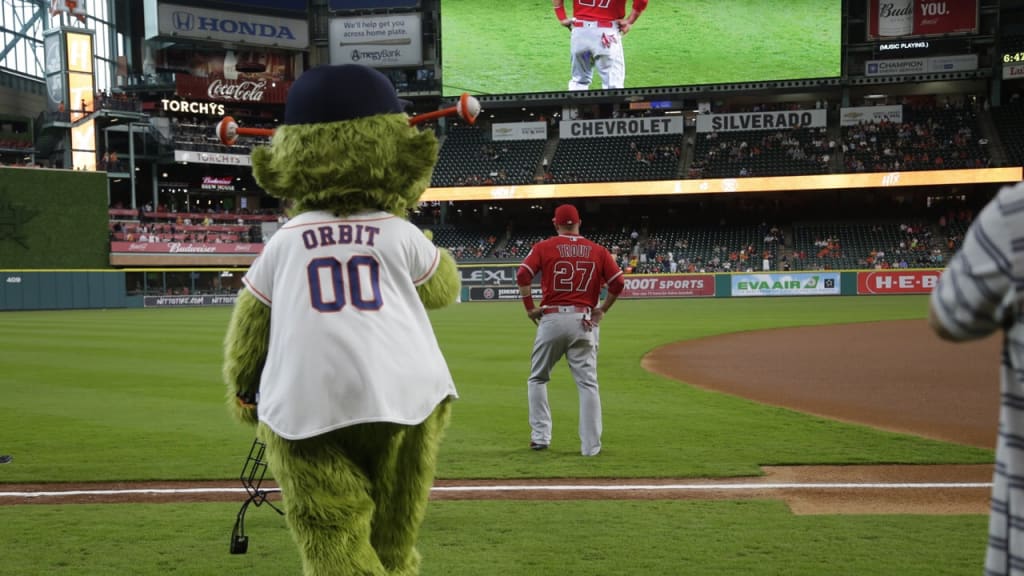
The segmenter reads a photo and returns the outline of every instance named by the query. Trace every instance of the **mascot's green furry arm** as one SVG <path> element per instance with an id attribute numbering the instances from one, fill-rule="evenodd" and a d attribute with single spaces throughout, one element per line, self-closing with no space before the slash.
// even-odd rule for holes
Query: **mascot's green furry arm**
<path id="1" fill-rule="evenodd" d="M 269 342 L 270 320 L 270 308 L 258 300 L 247 290 L 242 290 L 238 296 L 226 336 L 225 355 L 223 366 L 223 375 L 228 388 L 228 399 L 229 409 L 237 420 L 252 425 L 257 424 L 255 400 L 266 355 Z"/>
<path id="2" fill-rule="evenodd" d="M 415 546 L 433 482 L 439 446 L 457 393 L 426 312 L 455 302 L 462 286 L 452 254 L 439 248 L 405 218 L 426 189 L 437 157 L 438 142 L 433 133 L 412 126 L 387 77 L 368 67 L 347 65 L 314 67 L 301 75 L 290 88 L 283 124 L 276 131 L 269 147 L 256 148 L 252 155 L 254 178 L 268 193 L 290 203 L 290 220 L 276 232 L 247 273 L 226 334 L 223 369 L 230 411 L 237 420 L 256 426 L 256 435 L 266 443 L 267 464 L 281 488 L 285 515 L 307 576 L 412 576 L 419 573 L 420 558 Z M 393 350 L 402 350 L 403 362 L 394 362 Z"/>

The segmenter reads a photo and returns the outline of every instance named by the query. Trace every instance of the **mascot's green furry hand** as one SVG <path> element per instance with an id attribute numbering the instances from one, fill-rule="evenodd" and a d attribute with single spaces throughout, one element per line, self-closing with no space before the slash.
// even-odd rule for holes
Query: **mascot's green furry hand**
<path id="1" fill-rule="evenodd" d="M 225 350 L 223 368 L 223 377 L 227 387 L 227 398 L 229 410 L 238 421 L 255 426 L 258 422 L 256 404 L 256 394 L 259 388 L 261 374 L 267 355 L 270 330 L 270 308 L 261 302 L 247 290 L 242 290 L 238 296 L 225 340 Z"/>
<path id="2" fill-rule="evenodd" d="M 447 249 L 439 248 L 440 254 L 440 259 L 437 269 L 428 281 L 417 287 L 418 294 L 425 308 L 430 309 L 436 309 L 444 307 L 456 301 L 461 290 L 461 276 L 457 269 L 454 258 Z M 426 228 L 423 233 L 428 239 L 433 240 L 433 232 Z"/>

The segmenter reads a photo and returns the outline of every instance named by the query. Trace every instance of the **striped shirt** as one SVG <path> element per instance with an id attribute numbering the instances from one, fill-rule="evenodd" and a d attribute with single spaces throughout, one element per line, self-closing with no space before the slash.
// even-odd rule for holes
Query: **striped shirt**
<path id="1" fill-rule="evenodd" d="M 1001 365 L 1001 401 L 985 570 L 986 576 L 1024 576 L 1024 317 L 1020 315 L 1019 295 L 1024 287 L 1024 182 L 1011 187 L 1004 187 L 980 213 L 966 235 L 962 248 L 951 260 L 931 296 L 932 317 L 956 340 L 976 339 L 1004 330 L 1004 343 Z"/>

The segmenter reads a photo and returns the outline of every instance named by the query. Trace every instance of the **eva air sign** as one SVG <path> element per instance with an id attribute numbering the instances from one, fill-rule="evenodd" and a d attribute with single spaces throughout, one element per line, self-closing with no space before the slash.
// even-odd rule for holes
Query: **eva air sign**
<path id="1" fill-rule="evenodd" d="M 784 296 L 807 295 L 840 295 L 840 273 L 822 273 L 772 274 L 739 274 L 731 276 L 732 284 L 732 296 L 740 297 L 747 296 Z"/>

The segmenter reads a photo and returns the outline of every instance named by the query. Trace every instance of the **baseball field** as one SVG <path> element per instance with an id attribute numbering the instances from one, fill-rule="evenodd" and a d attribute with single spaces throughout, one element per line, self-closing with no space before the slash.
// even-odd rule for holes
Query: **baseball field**
<path id="1" fill-rule="evenodd" d="M 626 65 L 626 88 L 693 85 L 835 77 L 840 76 L 841 42 L 841 3 L 837 0 L 727 0 L 653 0 L 623 41 Z M 526 93 L 565 91 L 570 75 L 569 32 L 557 22 L 549 0 L 508 1 L 492 0 L 442 0 L 441 15 L 442 69 L 445 95 Z M 596 73 L 592 89 L 601 88 Z"/>
<path id="2" fill-rule="evenodd" d="M 868 513 L 802 513 L 770 492 L 731 490 L 730 485 L 763 481 L 767 470 L 833 467 L 928 470 L 934 465 L 962 465 L 959 469 L 984 469 L 994 458 L 989 448 L 896 432 L 747 399 L 646 370 L 650 353 L 679 342 L 779 328 L 857 324 L 882 327 L 892 320 L 919 321 L 926 316 L 927 298 L 919 296 L 620 301 L 602 325 L 599 369 L 605 417 L 604 452 L 597 458 L 580 458 L 576 436 L 576 392 L 563 365 L 556 370 L 550 393 L 555 427 L 551 450 L 539 453 L 527 450 L 525 379 L 534 328 L 516 303 L 460 304 L 431 315 L 461 395 L 441 454 L 438 485 L 421 537 L 424 575 L 582 575 L 777 574 L 919 575 L 980 573 L 987 535 L 985 510 L 906 513 L 897 506 Z M 176 310 L 110 310 L 0 313 L 0 454 L 13 454 L 13 462 L 0 466 L 0 574 L 298 574 L 300 564 L 282 518 L 265 508 L 250 511 L 245 525 L 252 540 L 247 555 L 228 554 L 229 533 L 243 496 L 240 492 L 210 492 L 211 486 L 234 486 L 252 438 L 252 431 L 229 420 L 219 375 L 221 343 L 230 311 L 224 308 Z M 755 383 L 785 366 L 796 374 L 831 348 L 825 344 L 811 352 L 796 346 L 778 355 L 778 365 L 744 346 L 722 356 L 723 367 Z M 902 387 L 929 366 L 898 362 L 864 387 Z M 977 359 L 978 378 L 961 384 L 987 394 L 999 384 L 987 378 L 995 357 Z M 835 379 L 859 359 L 843 355 L 849 341 L 835 337 Z M 820 491 L 846 500 L 859 498 L 857 488 L 835 484 Z M 862 364 L 880 362 L 878 350 L 905 351 L 907 342 L 874 342 L 881 345 Z M 174 487 L 158 499 L 131 489 Z M 984 484 L 962 485 L 984 504 Z M 691 488 L 704 482 L 720 486 L 714 493 Z M 538 484 L 556 485 L 538 497 Z M 903 484 L 903 494 L 925 492 Z M 43 495 L 73 488 L 82 492 Z M 88 491 L 103 486 L 110 495 Z M 690 485 L 691 491 L 664 488 Z M 521 493 L 509 486 L 532 487 Z"/>

